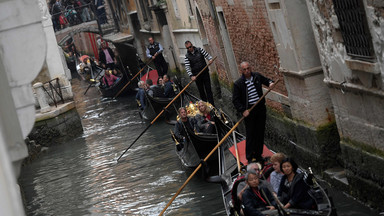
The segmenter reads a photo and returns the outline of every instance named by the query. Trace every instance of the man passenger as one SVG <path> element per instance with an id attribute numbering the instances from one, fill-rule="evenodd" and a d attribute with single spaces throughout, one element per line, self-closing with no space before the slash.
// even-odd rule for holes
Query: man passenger
<path id="1" fill-rule="evenodd" d="M 174 133 L 176 138 L 180 143 L 181 145 L 181 149 L 183 146 L 183 144 L 186 140 L 188 135 L 186 129 L 192 131 L 194 131 L 195 125 L 195 119 L 193 118 L 189 118 L 187 115 L 187 111 L 185 107 L 180 107 L 178 110 L 180 119 L 175 125 Z"/>

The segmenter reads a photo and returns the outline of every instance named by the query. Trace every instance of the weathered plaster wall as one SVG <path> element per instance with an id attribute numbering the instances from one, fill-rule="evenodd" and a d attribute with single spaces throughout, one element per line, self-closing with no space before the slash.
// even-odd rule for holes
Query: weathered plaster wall
<path id="1" fill-rule="evenodd" d="M 363 200 L 377 207 L 384 209 L 383 198 L 384 200 L 384 185 L 382 174 L 384 170 L 384 107 L 383 74 L 384 49 L 384 17 L 383 8 L 384 4 L 382 1 L 364 0 L 366 16 L 374 48 L 374 55 L 372 60 L 359 60 L 348 55 L 344 46 L 339 23 L 331 0 L 308 0 L 308 6 L 324 72 L 325 77 L 324 82 L 328 85 L 334 108 L 337 126 L 341 140 L 340 145 L 351 193 Z"/>
<path id="2" fill-rule="evenodd" d="M 382 62 L 384 53 L 382 49 L 384 43 L 383 30 L 384 21 L 382 15 L 373 19 L 373 14 L 376 9 L 370 6 L 366 7 L 368 22 L 372 28 L 370 30 L 375 48 L 375 62 L 371 63 L 362 61 L 356 61 L 346 54 L 345 48 L 340 34 L 338 21 L 330 1 L 312 1 L 309 5 L 309 9 L 312 15 L 313 25 L 318 42 L 319 51 L 324 69 L 326 82 L 332 90 L 331 94 L 334 107 L 336 111 L 336 119 L 341 137 L 347 138 L 375 146 L 384 151 L 384 144 L 374 141 L 376 135 L 384 133 L 384 121 L 381 117 L 384 113 L 384 109 L 376 108 L 383 104 L 384 96 L 383 87 L 381 83 L 384 76 Z M 377 117 L 373 119 L 370 116 L 373 111 Z M 365 133 L 356 133 L 356 129 L 365 131 Z M 368 68 L 370 71 L 362 71 Z"/>
<path id="3" fill-rule="evenodd" d="M 283 69 L 285 82 L 289 97 L 289 102 L 292 118 L 305 122 L 316 127 L 333 121 L 333 110 L 330 97 L 327 91 L 327 87 L 322 81 L 324 78 L 322 71 L 321 63 L 316 45 L 308 12 L 306 2 L 301 0 L 265 0 L 268 11 L 270 24 L 279 55 L 280 59 L 280 67 Z"/>

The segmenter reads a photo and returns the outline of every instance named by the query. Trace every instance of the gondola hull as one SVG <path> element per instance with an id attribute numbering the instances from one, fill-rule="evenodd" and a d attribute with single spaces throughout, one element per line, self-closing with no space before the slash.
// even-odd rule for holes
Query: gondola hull
<path id="1" fill-rule="evenodd" d="M 213 134 L 197 133 L 188 129 L 187 130 L 187 144 L 184 148 L 179 151 L 176 148 L 176 153 L 182 162 L 183 164 L 187 164 L 186 168 L 187 167 L 194 168 L 198 166 L 201 161 L 205 159 L 208 155 L 215 147 L 219 141 L 217 134 Z M 216 150 L 207 160 L 208 165 L 216 168 L 218 165 L 218 151 Z M 189 93 L 190 92 L 185 91 L 184 101 L 190 101 L 188 102 L 196 103 L 200 99 Z M 220 114 L 214 118 L 216 123 L 222 125 L 220 124 L 226 125 L 225 121 L 222 118 Z M 230 120 L 229 116 L 224 113 L 221 113 L 225 118 Z M 217 174 L 217 170 L 211 172 L 211 174 Z M 227 122 L 227 124 L 231 124 L 231 121 Z M 190 161 L 189 163 L 185 163 L 185 161 Z"/>
<path id="2" fill-rule="evenodd" d="M 99 87 L 100 92 L 102 93 L 103 97 L 115 97 L 121 90 L 122 92 L 118 95 L 120 96 L 128 94 L 132 89 L 134 85 L 130 85 L 126 86 L 126 85 L 128 82 L 129 81 L 126 76 L 122 76 L 118 81 L 116 81 L 114 85 L 108 88 L 105 88 Z"/>
<path id="3" fill-rule="evenodd" d="M 230 146 L 222 146 L 219 151 L 220 156 L 219 159 L 220 167 L 220 171 L 219 176 L 221 180 L 221 188 L 223 200 L 227 216 L 237 215 L 239 214 L 240 206 L 237 197 L 238 192 L 243 188 L 236 183 L 240 175 L 238 171 L 236 163 L 236 159 L 230 151 Z M 329 216 L 334 215 L 335 211 L 332 207 L 332 204 L 326 193 L 320 185 L 316 185 L 316 187 L 312 187 L 311 191 L 316 193 L 318 199 L 315 199 L 317 208 L 316 210 L 292 209 L 286 209 L 290 216 L 306 215 L 311 216 L 315 215 L 324 216 Z M 265 145 L 264 148 L 264 157 L 272 154 Z M 245 149 L 244 145 L 242 149 Z"/>

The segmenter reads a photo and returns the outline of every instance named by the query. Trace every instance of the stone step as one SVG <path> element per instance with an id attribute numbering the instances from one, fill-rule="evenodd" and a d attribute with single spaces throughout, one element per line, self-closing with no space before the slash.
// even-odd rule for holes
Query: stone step
<path id="1" fill-rule="evenodd" d="M 324 171 L 324 178 L 330 183 L 340 189 L 345 189 L 343 190 L 347 191 L 349 184 L 348 180 L 346 176 L 346 172 L 345 172 L 344 168 L 340 167 L 334 167 Z"/>

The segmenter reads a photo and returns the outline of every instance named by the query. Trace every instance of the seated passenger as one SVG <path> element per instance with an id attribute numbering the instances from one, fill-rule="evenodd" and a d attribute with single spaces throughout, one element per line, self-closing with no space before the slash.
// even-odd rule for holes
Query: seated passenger
<path id="1" fill-rule="evenodd" d="M 105 73 L 103 78 L 102 79 L 103 83 L 106 87 L 107 88 L 111 87 L 118 79 L 118 77 L 116 77 L 116 76 L 112 74 L 112 70 L 108 69 L 107 69 Z"/>
<path id="2" fill-rule="evenodd" d="M 158 77 L 157 84 L 159 87 L 164 88 L 163 77 L 159 76 L 161 77 Z"/>
<path id="3" fill-rule="evenodd" d="M 153 85 L 153 81 L 151 79 L 147 79 L 146 82 L 146 90 L 148 95 L 152 97 L 161 97 L 163 98 L 164 96 L 163 91 L 159 86 L 155 85 Z"/>
<path id="4" fill-rule="evenodd" d="M 315 203 L 308 193 L 309 187 L 304 181 L 303 176 L 304 178 L 304 173 L 298 173 L 297 171 L 298 167 L 294 160 L 290 158 L 286 158 L 281 162 L 280 169 L 283 171 L 284 175 L 281 180 L 279 189 L 278 194 L 280 200 L 283 204 L 285 209 L 286 208 L 312 209 L 313 209 Z"/>
<path id="5" fill-rule="evenodd" d="M 180 120 L 176 122 L 174 131 L 175 137 L 180 143 L 181 146 L 178 146 L 178 151 L 180 151 L 183 146 L 183 145 L 187 138 L 187 133 L 186 129 L 188 130 L 194 131 L 195 126 L 195 122 L 194 118 L 190 118 L 187 116 L 187 112 L 186 108 L 182 107 L 181 106 L 178 110 L 180 118 Z"/>
<path id="6" fill-rule="evenodd" d="M 136 98 L 139 103 L 139 106 L 141 110 L 144 110 L 146 106 L 145 93 L 145 85 L 144 81 L 139 81 L 138 84 L 139 89 L 136 95 Z"/>
<path id="7" fill-rule="evenodd" d="M 173 83 L 169 80 L 169 76 L 165 74 L 163 77 L 164 89 L 164 94 L 166 98 L 172 98 L 176 96 L 176 94 L 174 90 Z"/>
<path id="8" fill-rule="evenodd" d="M 259 163 L 253 162 L 249 164 L 248 164 L 246 168 L 247 169 L 247 173 L 251 171 L 256 172 L 260 177 L 261 168 L 261 164 Z M 238 197 L 241 201 L 242 199 L 242 195 L 244 192 L 248 187 L 249 186 L 245 183 L 242 182 L 238 184 Z"/>
<path id="9" fill-rule="evenodd" d="M 242 195 L 243 211 L 246 216 L 253 216 L 274 215 L 278 212 L 274 211 L 270 211 L 275 209 L 275 202 L 272 194 L 266 186 L 265 181 L 261 181 L 259 178 L 259 174 L 253 170 L 249 170 L 245 176 L 245 180 L 248 186 Z"/>
<path id="10" fill-rule="evenodd" d="M 277 194 L 278 192 L 281 180 L 284 175 L 280 169 L 280 166 L 281 162 L 287 157 L 282 153 L 275 153 L 275 154 L 271 156 L 270 161 L 272 164 L 274 171 L 271 173 L 270 178 L 270 182 L 272 186 L 274 192 Z"/>
<path id="11" fill-rule="evenodd" d="M 206 102 L 202 101 L 199 101 L 198 104 L 198 108 L 200 113 L 195 116 L 197 127 L 198 132 L 205 133 L 215 133 L 215 128 L 214 115 L 213 111 L 212 111 L 207 107 Z"/>

